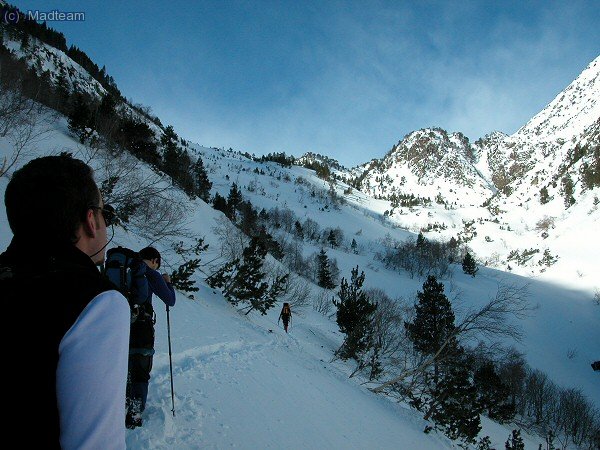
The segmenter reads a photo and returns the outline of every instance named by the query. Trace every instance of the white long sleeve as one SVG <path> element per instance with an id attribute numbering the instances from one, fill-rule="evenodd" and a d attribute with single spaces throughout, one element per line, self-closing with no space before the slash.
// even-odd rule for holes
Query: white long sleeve
<path id="1" fill-rule="evenodd" d="M 60 442 L 63 450 L 86 449 L 121 450 L 125 449 L 125 395 L 128 359 L 130 320 L 130 309 L 126 299 L 116 291 L 107 291 L 96 296 L 81 313 L 73 325 L 64 336 L 59 346 L 59 357 L 56 378 L 56 385 L 61 431 Z"/>

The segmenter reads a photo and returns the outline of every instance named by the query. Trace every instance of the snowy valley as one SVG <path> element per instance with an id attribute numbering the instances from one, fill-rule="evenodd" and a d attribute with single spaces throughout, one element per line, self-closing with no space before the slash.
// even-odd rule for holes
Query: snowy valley
<path id="1" fill-rule="evenodd" d="M 0 178 L 0 190 L 3 194 L 12 172 L 34 157 L 68 151 L 92 165 L 106 200 L 131 214 L 115 227 L 112 244 L 138 249 L 151 243 L 160 249 L 171 272 L 196 256 L 201 259 L 190 279 L 199 290 L 177 292 L 177 305 L 170 311 L 175 411 L 172 415 L 166 313 L 157 309 L 157 344 L 144 427 L 128 431 L 127 444 L 130 449 L 444 449 L 449 448 L 502 449 L 513 430 L 520 430 L 527 450 L 546 448 L 549 429 L 561 448 L 595 448 L 600 434 L 600 373 L 590 367 L 600 356 L 600 238 L 600 56 L 550 104 L 513 135 L 494 132 L 473 143 L 460 133 L 431 128 L 411 132 L 383 157 L 349 169 L 324 156 L 310 153 L 298 158 L 275 155 L 263 158 L 240 151 L 191 143 L 144 108 L 118 97 L 112 111 L 124 120 L 118 125 L 96 118 L 95 127 L 73 127 L 73 115 L 42 96 L 13 125 L 0 127 L 0 164 L 6 162 Z M 417 294 L 432 273 L 442 283 L 459 325 L 503 293 L 522 301 L 516 309 L 490 318 L 513 333 L 488 335 L 475 329 L 460 336 L 461 344 L 483 360 L 484 355 L 505 369 L 516 360 L 524 362 L 521 390 L 534 389 L 531 373 L 545 374 L 539 394 L 544 411 L 542 422 L 525 409 L 502 425 L 481 414 L 481 431 L 469 442 L 451 439 L 417 408 L 401 382 L 382 392 L 374 392 L 378 386 L 410 370 L 418 359 L 405 332 L 405 323 L 415 322 Z M 335 357 L 346 338 L 335 321 L 342 280 L 349 281 L 354 267 L 365 273 L 363 288 L 374 302 L 398 312 L 382 340 L 389 344 L 377 376 L 351 358 Z M 78 92 L 99 110 L 109 95 L 105 86 L 61 50 L 31 35 L 26 45 L 20 31 L 0 28 L 3 62 L 18 59 L 49 86 L 62 87 L 73 106 Z M 268 244 L 263 270 L 269 283 L 287 273 L 287 286 L 265 314 L 233 306 L 210 278 L 244 251 L 258 234 Z M 577 390 L 589 407 L 580 418 L 588 420 L 585 438 L 572 431 L 557 405 L 561 394 Z M 199 159 L 212 185 L 203 197 L 167 172 L 196 167 Z M 442 253 L 432 256 L 435 266 L 406 267 L 407 251 L 425 240 Z M 283 301 L 292 303 L 293 316 L 290 332 L 285 334 L 277 318 Z M 325 250 L 334 287 L 321 287 L 318 255 Z M 12 239 L 4 207 L 0 209 L 0 247 L 3 251 Z M 480 270 L 474 276 L 464 273 L 460 263 L 468 252 L 474 256 Z M 160 199 L 155 203 L 134 207 L 128 202 L 137 191 Z M 0 108 L 16 98 L 7 77 L 0 89 Z M 187 156 L 172 168 L 163 163 L 170 148 Z M 192 248 L 199 238 L 209 247 L 199 254 L 177 249 Z M 126 121 L 137 141 L 119 140 Z M 171 214 L 161 222 L 152 223 L 156 212 Z"/>

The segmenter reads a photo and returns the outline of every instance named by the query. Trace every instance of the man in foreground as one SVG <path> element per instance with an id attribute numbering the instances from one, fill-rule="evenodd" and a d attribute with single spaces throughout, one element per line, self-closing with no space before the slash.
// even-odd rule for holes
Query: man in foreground
<path id="1" fill-rule="evenodd" d="M 9 335 L 7 327 L 3 327 L 5 364 L 10 366 L 11 382 L 8 391 L 12 399 L 7 428 L 20 429 L 30 424 L 33 431 L 23 436 L 23 445 L 34 448 L 78 448 L 125 449 L 125 392 L 128 356 L 130 309 L 126 299 L 101 275 L 96 266 L 103 262 L 107 243 L 107 228 L 114 217 L 112 209 L 103 202 L 90 167 L 67 154 L 34 159 L 14 173 L 5 191 L 6 214 L 14 237 L 7 250 L 0 257 L 0 289 L 5 316 L 18 332 Z"/>

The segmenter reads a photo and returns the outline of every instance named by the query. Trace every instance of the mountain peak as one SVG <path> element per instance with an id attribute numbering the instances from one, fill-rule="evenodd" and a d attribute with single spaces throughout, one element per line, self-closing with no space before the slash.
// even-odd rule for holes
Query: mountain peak
<path id="1" fill-rule="evenodd" d="M 592 61 L 571 84 L 555 97 L 553 101 L 512 136 L 519 137 L 525 137 L 540 140 L 570 139 L 580 134 L 600 116 L 600 60 L 600 56 Z"/>

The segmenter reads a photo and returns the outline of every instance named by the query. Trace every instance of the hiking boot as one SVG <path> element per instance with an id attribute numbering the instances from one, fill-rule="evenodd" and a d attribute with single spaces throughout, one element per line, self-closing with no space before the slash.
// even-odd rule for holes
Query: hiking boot
<path id="1" fill-rule="evenodd" d="M 134 429 L 137 427 L 141 427 L 142 425 L 142 420 L 141 415 L 137 414 L 132 414 L 128 413 L 126 416 L 126 428 L 130 429 Z"/>

